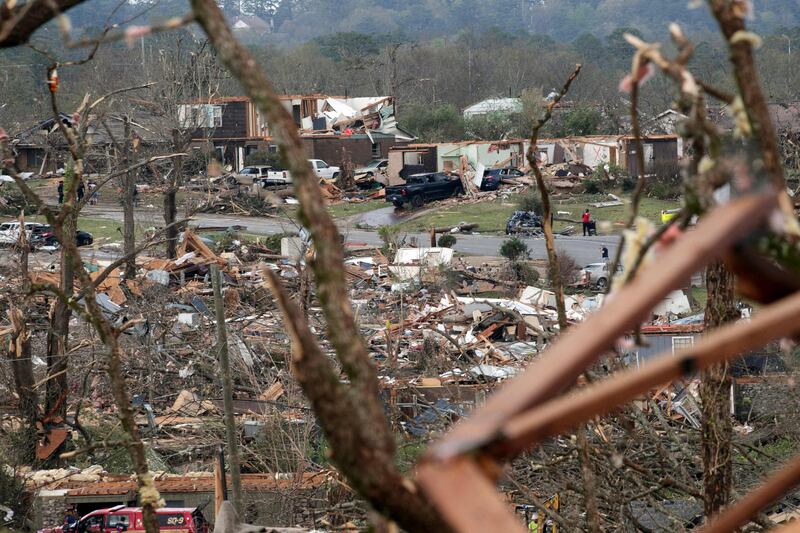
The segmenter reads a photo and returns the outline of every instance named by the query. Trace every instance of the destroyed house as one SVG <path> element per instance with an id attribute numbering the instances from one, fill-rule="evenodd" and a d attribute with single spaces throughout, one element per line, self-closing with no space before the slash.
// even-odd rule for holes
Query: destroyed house
<path id="1" fill-rule="evenodd" d="M 629 362 L 637 367 L 667 351 L 674 355 L 676 351 L 693 346 L 695 341 L 704 331 L 702 320 L 698 323 L 678 323 L 659 325 L 646 325 L 641 327 L 641 335 L 643 343 L 634 350 L 628 352 Z"/>
<path id="2" fill-rule="evenodd" d="M 73 479 L 68 476 L 42 486 L 30 488 L 35 500 L 35 523 L 37 527 L 61 525 L 67 509 L 74 507 L 81 516 L 98 509 L 106 509 L 117 505 L 138 506 L 136 482 L 128 475 L 105 474 L 96 480 L 86 480 L 77 472 Z M 321 492 L 327 480 L 325 472 L 294 474 L 242 474 L 241 479 L 245 513 L 246 517 L 253 522 L 263 524 L 297 523 L 302 515 L 314 512 L 314 501 L 321 502 Z M 155 485 L 168 507 L 200 507 L 207 520 L 214 521 L 214 478 L 211 472 L 196 472 L 183 475 L 163 474 L 155 476 Z M 291 494 L 299 505 L 290 505 Z"/>
<path id="3" fill-rule="evenodd" d="M 11 144 L 15 157 L 15 166 L 18 171 L 44 175 L 55 172 L 63 166 L 68 157 L 66 141 L 59 130 L 59 126 L 54 118 L 48 118 L 13 136 Z M 109 171 L 114 160 L 115 143 L 121 143 L 125 137 L 125 116 L 117 114 L 92 116 L 88 118 L 87 134 L 86 138 L 88 149 L 85 155 L 85 165 L 89 173 Z M 147 112 L 137 112 L 129 117 L 131 131 L 144 149 L 158 148 L 167 143 L 166 138 L 159 135 L 159 118 Z M 62 112 L 59 117 L 66 127 L 73 128 L 73 117 Z"/>
<path id="4" fill-rule="evenodd" d="M 494 141 L 470 141 L 430 144 L 412 144 L 390 149 L 387 172 L 389 179 L 397 181 L 414 173 L 429 172 L 460 172 L 462 163 L 474 169 L 483 164 L 484 168 L 501 167 L 521 167 L 526 165 L 526 153 L 529 141 L 521 139 Z"/>
<path id="5" fill-rule="evenodd" d="M 355 166 L 361 166 L 373 159 L 387 158 L 389 147 L 413 140 L 414 136 L 399 127 L 394 115 L 394 99 L 390 96 L 354 98 L 342 98 L 317 95 L 283 95 L 279 99 L 298 127 L 309 158 L 323 159 L 330 164 L 340 166 L 345 158 L 344 151 Z M 195 148 L 205 147 L 216 152 L 222 162 L 238 170 L 244 166 L 248 155 L 260 150 L 277 152 L 277 142 L 273 139 L 268 122 L 248 97 L 221 97 L 205 102 L 181 103 L 178 116 L 187 128 L 196 128 L 193 138 Z"/>
<path id="6" fill-rule="evenodd" d="M 634 176 L 638 175 L 638 169 L 635 137 L 631 135 L 613 136 L 594 135 L 590 136 L 571 137 L 558 140 L 564 151 L 564 156 L 566 161 L 583 163 L 593 169 L 605 164 L 622 167 L 629 175 Z M 645 166 L 645 174 L 656 173 L 662 165 L 675 166 L 682 157 L 682 146 L 677 135 L 651 135 L 641 137 Z"/>
<path id="7" fill-rule="evenodd" d="M 528 139 L 511 139 L 495 141 L 469 141 L 445 143 L 410 144 L 390 149 L 387 173 L 391 183 L 395 183 L 414 173 L 429 172 L 460 172 L 462 164 L 474 170 L 481 165 L 486 168 L 508 167 L 527 167 L 527 151 L 530 145 Z M 556 164 L 566 162 L 583 164 L 592 170 L 604 164 L 620 166 L 633 176 L 638 175 L 635 138 L 629 135 L 617 136 L 596 135 L 553 139 L 540 139 L 537 144 L 536 155 L 540 165 Z M 682 155 L 682 144 L 676 135 L 652 135 L 642 137 L 646 174 L 656 174 L 660 171 L 673 171 Z"/>

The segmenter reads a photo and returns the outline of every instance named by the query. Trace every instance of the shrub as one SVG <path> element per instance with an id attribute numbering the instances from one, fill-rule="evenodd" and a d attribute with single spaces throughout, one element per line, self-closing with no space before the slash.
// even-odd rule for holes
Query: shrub
<path id="1" fill-rule="evenodd" d="M 456 236 L 449 234 L 444 234 L 439 237 L 437 244 L 438 246 L 444 248 L 451 248 L 457 241 Z"/>
<path id="2" fill-rule="evenodd" d="M 638 179 L 628 176 L 624 176 L 620 182 L 621 189 L 625 192 L 630 192 L 634 190 L 636 186 Z"/>
<path id="3" fill-rule="evenodd" d="M 660 199 L 674 199 L 680 197 L 683 191 L 683 184 L 679 165 L 671 161 L 659 161 L 655 162 L 651 170 L 651 174 L 645 181 L 644 191 L 648 196 Z"/>
<path id="4" fill-rule="evenodd" d="M 10 521 L 4 523 L 4 528 L 9 528 L 8 531 L 25 531 L 29 525 L 28 519 L 31 518 L 32 510 L 31 499 L 27 491 L 22 477 L 17 475 L 13 468 L 3 464 L 0 468 L 0 507 L 6 508 L 12 511 L 13 514 Z M 2 516 L 6 516 L 5 508 L 2 512 Z"/>
<path id="5" fill-rule="evenodd" d="M 601 181 L 593 179 L 584 179 L 582 182 L 585 188 L 585 192 L 588 194 L 600 194 L 604 192 L 604 187 Z"/>
<path id="6" fill-rule="evenodd" d="M 517 261 L 518 262 L 512 262 L 511 269 L 513 276 L 515 280 L 530 286 L 535 284 L 539 280 L 540 276 L 539 271 L 537 270 L 529 264 Z"/>
<path id="7" fill-rule="evenodd" d="M 587 106 L 583 106 L 574 109 L 567 114 L 563 121 L 563 132 L 565 136 L 574 135 L 589 135 L 596 134 L 603 120 L 601 113 L 595 109 Z"/>
<path id="8" fill-rule="evenodd" d="M 22 212 L 27 215 L 32 214 L 36 212 L 36 207 L 30 203 L 15 183 L 3 183 L 0 189 L 0 215 L 7 216 L 17 216 Z"/>
<path id="9" fill-rule="evenodd" d="M 541 215 L 544 211 L 542 199 L 538 191 L 534 189 L 528 189 L 524 194 L 520 196 L 518 203 L 518 208 L 523 211 L 531 211 L 537 214 Z"/>
<path id="10" fill-rule="evenodd" d="M 393 261 L 394 254 L 399 247 L 401 247 L 405 239 L 401 235 L 401 230 L 395 226 L 386 225 L 379 227 L 378 232 L 380 238 L 383 244 L 380 251 L 391 261 Z"/>
<path id="11" fill-rule="evenodd" d="M 407 128 L 419 137 L 420 141 L 429 142 L 460 140 L 464 138 L 465 132 L 465 125 L 463 116 L 455 106 L 448 104 L 432 106 L 425 104 L 410 104 L 406 106 L 401 106 L 401 116 L 399 120 Z"/>
<path id="12" fill-rule="evenodd" d="M 528 246 L 523 241 L 516 237 L 513 237 L 504 241 L 501 246 L 499 251 L 500 255 L 513 262 L 523 259 L 529 258 L 530 254 Z"/>
<path id="13" fill-rule="evenodd" d="M 554 284 L 557 275 L 561 281 L 562 286 L 570 285 L 578 280 L 580 268 L 574 258 L 562 252 L 563 253 L 559 253 L 555 272 L 550 266 L 548 261 L 548 279 L 552 287 Z"/>
<path id="14" fill-rule="evenodd" d="M 468 138 L 480 140 L 486 140 L 506 138 L 515 136 L 519 120 L 514 117 L 519 115 L 515 113 L 499 112 L 493 112 L 485 115 L 481 115 L 468 118 L 464 120 L 465 133 Z"/>

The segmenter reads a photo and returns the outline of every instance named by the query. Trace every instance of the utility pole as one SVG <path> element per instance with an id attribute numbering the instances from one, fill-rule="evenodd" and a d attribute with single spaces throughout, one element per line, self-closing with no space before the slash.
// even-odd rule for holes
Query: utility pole
<path id="1" fill-rule="evenodd" d="M 228 449 L 233 495 L 232 502 L 237 514 L 241 517 L 241 485 L 239 451 L 236 436 L 235 420 L 233 410 L 233 403 L 232 380 L 229 361 L 227 335 L 225 323 L 225 314 L 221 286 L 222 282 L 219 267 L 211 264 L 210 271 L 212 282 L 215 306 L 217 330 L 217 346 L 219 353 L 219 359 L 222 375 L 224 419 L 226 431 L 226 444 Z"/>

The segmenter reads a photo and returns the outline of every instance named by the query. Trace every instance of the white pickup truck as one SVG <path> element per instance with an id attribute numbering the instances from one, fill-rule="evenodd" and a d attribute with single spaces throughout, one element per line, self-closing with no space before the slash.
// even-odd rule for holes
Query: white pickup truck
<path id="1" fill-rule="evenodd" d="M 254 183 L 258 183 L 263 186 L 278 186 L 291 184 L 292 180 L 289 171 L 283 170 L 277 170 L 270 166 L 262 165 L 253 165 L 242 168 L 236 175 L 231 177 L 231 184 L 250 185 Z"/>
<path id="2" fill-rule="evenodd" d="M 340 172 L 340 168 L 336 166 L 329 166 L 325 161 L 318 159 L 308 159 L 309 162 L 316 176 L 321 179 L 330 180 L 334 180 L 338 179 Z"/>

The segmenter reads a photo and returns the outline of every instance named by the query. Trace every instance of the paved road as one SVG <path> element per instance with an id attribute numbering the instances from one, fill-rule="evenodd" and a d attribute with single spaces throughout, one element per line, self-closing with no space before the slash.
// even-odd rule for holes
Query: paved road
<path id="1" fill-rule="evenodd" d="M 286 219 L 278 218 L 246 217 L 199 213 L 193 216 L 193 222 L 200 226 L 230 226 L 237 225 L 246 226 L 248 234 L 267 235 L 285 232 L 295 232 L 300 229 L 295 223 Z M 609 236 L 587 237 L 576 236 L 572 237 L 557 236 L 556 243 L 558 249 L 574 258 L 580 266 L 601 260 L 601 246 L 607 246 L 613 258 L 620 238 Z M 458 235 L 455 250 L 464 253 L 483 256 L 497 256 L 500 245 L 505 240 L 504 236 L 472 234 L 473 235 Z M 354 244 L 377 245 L 381 244 L 377 232 L 358 229 L 352 224 L 340 223 L 339 227 L 349 243 Z M 81 213 L 87 216 L 122 221 L 122 211 L 118 208 L 102 206 L 86 206 Z M 156 209 L 139 208 L 136 212 L 136 219 L 140 224 L 158 226 L 163 224 L 160 211 Z M 546 259 L 546 247 L 543 239 L 524 239 L 530 248 L 533 259 Z M 428 243 L 429 235 L 425 233 L 409 233 L 408 238 L 416 238 L 419 245 Z"/>

